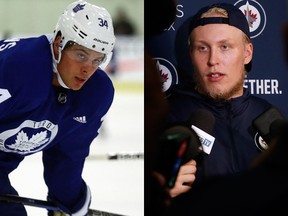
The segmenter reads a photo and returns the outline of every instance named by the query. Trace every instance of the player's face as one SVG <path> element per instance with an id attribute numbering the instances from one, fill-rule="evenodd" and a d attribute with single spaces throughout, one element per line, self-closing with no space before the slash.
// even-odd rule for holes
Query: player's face
<path id="1" fill-rule="evenodd" d="M 224 24 L 207 24 L 209 25 L 200 26 L 194 29 L 191 34 L 191 38 L 190 56 L 195 70 L 194 72 L 198 91 L 215 99 L 216 100 L 225 100 L 243 95 L 243 85 L 246 74 L 244 64 L 251 62 L 253 48 L 252 44 L 245 41 L 242 31 L 235 27 Z"/>
<path id="2" fill-rule="evenodd" d="M 103 61 L 105 57 L 104 54 L 94 51 L 84 47 L 77 44 L 75 44 L 63 50 L 62 53 L 61 59 L 57 67 L 63 81 L 69 88 L 75 90 L 79 90 L 87 81 L 94 73 L 98 67 Z"/>

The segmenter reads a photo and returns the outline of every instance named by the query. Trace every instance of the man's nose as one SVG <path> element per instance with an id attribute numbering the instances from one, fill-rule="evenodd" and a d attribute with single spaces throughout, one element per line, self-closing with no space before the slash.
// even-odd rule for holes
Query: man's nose
<path id="1" fill-rule="evenodd" d="M 213 49 L 212 47 L 210 50 L 208 62 L 209 65 L 214 65 L 218 63 L 218 55 L 217 50 Z"/>
<path id="2" fill-rule="evenodd" d="M 88 61 L 84 63 L 83 62 L 83 66 L 82 69 L 83 73 L 89 73 L 89 74 L 94 72 L 97 68 L 97 66 L 96 68 L 92 61 Z"/>

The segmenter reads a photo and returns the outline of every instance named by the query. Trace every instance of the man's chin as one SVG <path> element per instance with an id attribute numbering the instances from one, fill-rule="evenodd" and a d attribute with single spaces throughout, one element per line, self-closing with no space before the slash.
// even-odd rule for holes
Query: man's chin
<path id="1" fill-rule="evenodd" d="M 75 85 L 73 86 L 67 86 L 72 90 L 76 91 L 80 90 L 83 86 L 84 85 Z"/>

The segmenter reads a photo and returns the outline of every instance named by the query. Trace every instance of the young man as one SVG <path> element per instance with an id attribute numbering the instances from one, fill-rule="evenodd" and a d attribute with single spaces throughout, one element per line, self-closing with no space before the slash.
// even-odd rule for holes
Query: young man
<path id="1" fill-rule="evenodd" d="M 89 147 L 93 139 L 97 136 L 105 115 L 108 111 L 113 101 L 114 93 L 114 88 L 110 79 L 100 66 L 108 63 L 115 43 L 115 38 L 111 16 L 106 9 L 83 1 L 79 1 L 69 4 L 64 12 L 59 18 L 54 35 L 44 35 L 37 37 L 21 39 L 15 39 L 0 41 L 0 176 L 0 194 L 18 194 L 10 183 L 8 176 L 26 156 L 43 150 L 44 179 L 48 188 L 48 199 L 56 204 L 65 212 L 74 216 L 81 216 L 86 215 L 91 201 L 91 194 L 89 188 L 81 176 L 85 160 L 89 153 Z M 22 205 L 4 202 L 0 202 L 0 215 L 19 216 L 28 215 Z M 54 215 L 50 211 L 48 215 Z"/>
<path id="2" fill-rule="evenodd" d="M 190 24 L 189 38 L 190 56 L 194 69 L 194 86 L 177 86 L 168 98 L 170 108 L 170 112 L 167 120 L 170 124 L 178 122 L 185 122 L 189 121 L 190 116 L 198 110 L 207 110 L 213 114 L 215 121 L 211 135 L 215 138 L 214 144 L 209 147 L 211 152 L 196 160 L 192 159 L 187 163 L 181 166 L 174 186 L 170 191 L 170 196 L 175 197 L 182 193 L 189 191 L 194 185 L 204 177 L 234 174 L 236 174 L 248 169 L 251 163 L 260 152 L 264 150 L 257 139 L 257 131 L 252 125 L 251 121 L 273 105 L 266 101 L 250 94 L 249 90 L 243 87 L 247 73 L 250 69 L 253 51 L 253 46 L 250 40 L 250 35 L 248 23 L 243 13 L 236 7 L 226 2 L 201 8 L 193 17 Z"/>

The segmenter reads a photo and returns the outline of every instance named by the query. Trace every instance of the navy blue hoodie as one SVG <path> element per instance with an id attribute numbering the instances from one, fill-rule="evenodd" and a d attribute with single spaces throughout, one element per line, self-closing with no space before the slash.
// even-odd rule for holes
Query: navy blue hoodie
<path id="1" fill-rule="evenodd" d="M 215 142 L 209 155 L 205 155 L 201 164 L 205 164 L 205 167 L 197 167 L 201 170 L 205 169 L 205 176 L 233 174 L 238 173 L 247 169 L 253 160 L 262 150 L 257 138 L 258 134 L 256 130 L 252 125 L 252 120 L 261 114 L 273 105 L 263 99 L 251 95 L 248 90 L 244 88 L 244 93 L 242 96 L 225 101 L 220 102 L 216 102 L 209 98 L 198 93 L 192 87 L 188 87 L 176 86 L 167 97 L 168 101 L 169 101 L 170 111 L 167 118 L 167 125 L 186 123 L 190 121 L 189 119 L 195 110 L 203 109 L 207 110 L 213 114 L 215 121 L 211 135 L 215 137 Z M 211 124 L 211 122 L 207 122 L 207 124 Z"/>

